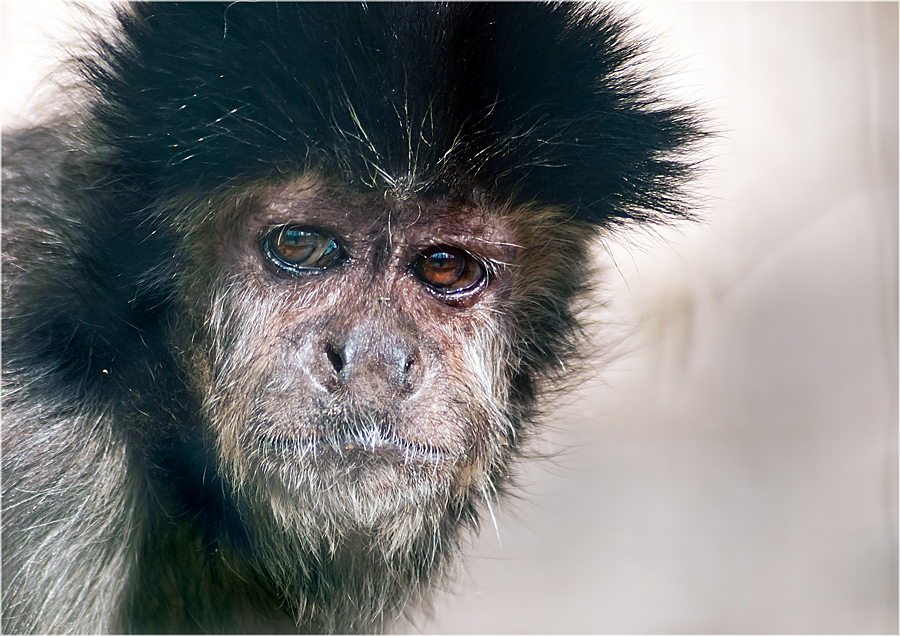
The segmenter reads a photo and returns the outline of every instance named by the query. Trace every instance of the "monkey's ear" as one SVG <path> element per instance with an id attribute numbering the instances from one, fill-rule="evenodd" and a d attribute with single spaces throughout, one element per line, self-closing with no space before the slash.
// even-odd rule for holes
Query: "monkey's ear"
<path id="1" fill-rule="evenodd" d="M 595 5 L 486 3 L 161 3 L 129 5 L 121 11 L 118 40 L 97 40 L 97 52 L 82 68 L 99 92 L 94 112 L 102 143 L 113 146 L 118 183 L 142 196 L 215 188 L 239 179 L 315 166 L 356 187 L 392 190 L 401 197 L 482 187 L 504 199 L 569 206 L 575 217 L 604 226 L 630 220 L 656 220 L 688 214 L 682 188 L 695 169 L 691 149 L 706 135 L 693 109 L 662 101 L 626 21 Z"/>

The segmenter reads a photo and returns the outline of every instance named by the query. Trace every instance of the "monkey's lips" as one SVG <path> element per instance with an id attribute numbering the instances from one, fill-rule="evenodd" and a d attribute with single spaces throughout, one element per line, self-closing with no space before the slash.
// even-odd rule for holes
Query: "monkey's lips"
<path id="1" fill-rule="evenodd" d="M 465 453 L 437 447 L 427 447 L 407 441 L 395 435 L 387 435 L 377 430 L 346 432 L 342 434 L 287 438 L 268 436 L 261 439 L 260 447 L 266 455 L 273 455 L 286 460 L 303 460 L 325 456 L 337 457 L 348 461 L 377 460 L 403 464 L 420 463 L 440 464 L 457 462 Z"/>

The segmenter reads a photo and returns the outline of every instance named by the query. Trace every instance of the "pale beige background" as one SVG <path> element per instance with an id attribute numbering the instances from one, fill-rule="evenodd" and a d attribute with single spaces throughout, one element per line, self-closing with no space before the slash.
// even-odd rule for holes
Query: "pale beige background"
<path id="1" fill-rule="evenodd" d="M 536 450 L 556 457 L 527 464 L 522 498 L 497 510 L 497 529 L 488 520 L 451 592 L 438 598 L 433 619 L 420 618 L 413 629 L 431 632 L 716 632 L 897 633 L 897 462 L 898 12 L 896 3 L 631 4 L 643 29 L 661 36 L 657 48 L 672 76 L 672 94 L 705 103 L 721 133 L 700 190 L 707 197 L 705 225 L 614 239 L 597 256 L 606 263 L 603 297 L 612 299 L 608 311 L 594 310 L 596 345 L 609 360 L 600 380 L 598 368 L 550 423 Z M 29 118 L 37 112 L 25 89 L 46 67 L 33 62 L 47 51 L 28 27 L 38 15 L 60 16 L 58 5 L 3 3 L 3 106 Z"/>

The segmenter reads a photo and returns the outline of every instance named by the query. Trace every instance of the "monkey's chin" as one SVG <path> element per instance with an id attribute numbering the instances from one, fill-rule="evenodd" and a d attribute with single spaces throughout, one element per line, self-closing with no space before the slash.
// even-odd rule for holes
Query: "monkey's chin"
<path id="1" fill-rule="evenodd" d="M 466 463 L 465 454 L 439 449 L 426 449 L 399 441 L 371 436 L 345 436 L 338 438 L 318 438 L 288 443 L 282 440 L 271 440 L 261 445 L 243 474 L 252 476 L 239 486 L 238 492 L 252 499 L 251 505 L 267 501 L 275 521 L 283 530 L 296 533 L 309 542 L 341 543 L 348 536 L 368 536 L 388 552 L 394 552 L 415 533 L 430 533 L 464 499 L 457 486 Z"/>

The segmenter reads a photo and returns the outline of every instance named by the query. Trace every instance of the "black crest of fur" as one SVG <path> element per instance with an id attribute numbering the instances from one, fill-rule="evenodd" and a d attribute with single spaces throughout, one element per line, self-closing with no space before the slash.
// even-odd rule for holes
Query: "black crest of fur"
<path id="1" fill-rule="evenodd" d="M 116 150 L 116 176 L 144 191 L 209 189 L 236 178 L 319 165 L 360 186 L 412 193 L 472 187 L 470 182 L 521 200 L 572 206 L 579 217 L 597 223 L 683 211 L 676 190 L 691 170 L 681 151 L 700 136 L 689 109 L 659 105 L 646 78 L 632 68 L 637 51 L 621 20 L 587 6 L 529 3 L 367 3 L 235 3 L 137 4 L 121 16 L 122 40 L 104 46 L 102 56 L 86 64 L 100 95 L 95 111 L 101 134 Z"/>
<path id="2" fill-rule="evenodd" d="M 577 322 L 570 304 L 584 288 L 591 231 L 631 221 L 658 221 L 688 215 L 682 189 L 694 168 L 689 152 L 705 135 L 692 109 L 659 100 L 625 20 L 593 5 L 519 3 L 131 3 L 118 10 L 113 34 L 94 38 L 92 51 L 76 60 L 86 92 L 80 111 L 32 129 L 4 133 L 3 214 L 3 630 L 11 632 L 85 632 L 180 629 L 271 631 L 292 611 L 307 630 L 372 630 L 399 613 L 441 568 L 443 554 L 456 550 L 458 531 L 477 518 L 476 501 L 422 513 L 431 532 L 390 563 L 373 551 L 356 560 L 293 537 L 264 544 L 265 567 L 230 558 L 256 542 L 255 532 L 281 532 L 272 515 L 242 509 L 217 469 L 197 398 L 187 386 L 184 344 L 176 336 L 187 320 L 178 305 L 189 233 L 206 221 L 196 209 L 248 183 L 310 172 L 347 185 L 356 194 L 386 193 L 401 201 L 478 194 L 506 209 L 539 210 L 558 227 L 566 248 L 544 245 L 547 267 L 535 267 L 517 306 L 507 311 L 521 332 L 498 335 L 518 347 L 508 367 L 511 432 L 497 451 L 490 486 L 501 488 L 518 449 L 520 423 L 529 421 L 542 380 L 572 351 Z M 172 555 L 149 576 L 144 564 Z M 307 602 L 305 609 L 289 606 L 288 593 Z M 181 570 L 203 572 L 198 580 L 181 578 Z M 195 623 L 165 621 L 178 612 Z"/>

